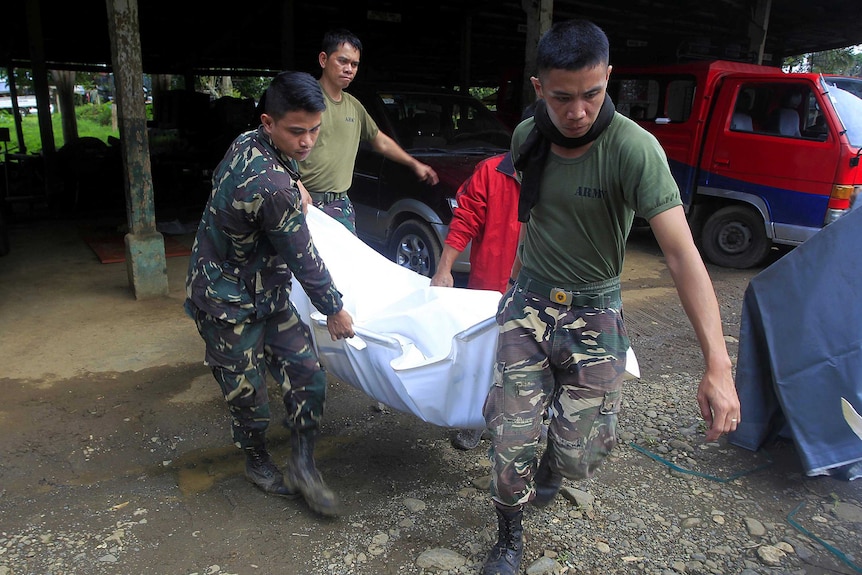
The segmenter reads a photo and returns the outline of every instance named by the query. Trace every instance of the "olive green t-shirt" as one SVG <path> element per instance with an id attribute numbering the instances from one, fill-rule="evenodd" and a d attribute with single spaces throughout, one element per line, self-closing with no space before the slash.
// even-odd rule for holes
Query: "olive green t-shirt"
<path id="1" fill-rule="evenodd" d="M 679 189 L 670 171 L 665 153 L 654 136 L 618 112 L 609 125 L 583 156 L 573 159 L 562 158 L 550 151 L 543 173 L 538 201 L 531 211 L 529 220 L 525 225 L 525 237 L 519 253 L 525 271 L 532 276 L 560 287 L 606 280 L 621 275 L 626 242 L 635 215 L 648 219 L 681 203 Z M 518 159 L 518 149 L 534 126 L 532 117 L 516 127 L 512 140 L 513 158 Z"/>
<path id="2" fill-rule="evenodd" d="M 352 95 L 344 91 L 340 102 L 333 101 L 324 89 L 323 93 L 326 99 L 326 108 L 322 115 L 320 132 L 316 144 L 307 158 L 299 163 L 301 181 L 310 192 L 324 193 L 329 192 L 341 193 L 346 191 L 351 187 L 356 156 L 360 141 L 369 141 L 375 138 L 379 130 L 376 124 L 359 101 Z"/>

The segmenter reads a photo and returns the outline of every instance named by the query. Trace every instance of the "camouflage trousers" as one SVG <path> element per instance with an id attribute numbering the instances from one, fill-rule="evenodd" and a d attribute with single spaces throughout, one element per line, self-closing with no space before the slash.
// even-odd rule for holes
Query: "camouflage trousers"
<path id="1" fill-rule="evenodd" d="M 342 197 L 329 202 L 313 200 L 313 205 L 328 215 L 342 224 L 356 236 L 355 210 L 351 201 L 347 195 L 342 196 Z"/>
<path id="2" fill-rule="evenodd" d="M 205 364 L 209 366 L 222 391 L 232 417 L 233 441 L 242 449 L 263 445 L 271 414 L 266 378 L 267 370 L 279 386 L 286 412 L 284 423 L 289 429 L 300 430 L 316 428 L 323 414 L 326 392 L 326 376 L 313 346 L 310 331 L 291 304 L 291 308 L 254 322 L 237 324 L 224 321 L 197 310 L 195 314 L 195 323 L 206 345 Z"/>
<path id="3" fill-rule="evenodd" d="M 571 306 L 557 303 L 544 294 L 531 293 L 523 288 L 520 281 L 502 297 L 497 315 L 499 334 L 493 385 L 483 407 L 483 414 L 492 437 L 490 452 L 493 466 L 492 499 L 509 507 L 529 502 L 534 496 L 533 476 L 537 466 L 537 452 L 544 416 L 548 418 L 548 446 L 553 445 L 551 466 L 564 476 L 573 479 L 590 477 L 617 443 L 617 427 L 629 340 L 624 325 L 618 282 L 611 288 L 591 292 L 604 294 L 610 302 L 607 308 Z"/>

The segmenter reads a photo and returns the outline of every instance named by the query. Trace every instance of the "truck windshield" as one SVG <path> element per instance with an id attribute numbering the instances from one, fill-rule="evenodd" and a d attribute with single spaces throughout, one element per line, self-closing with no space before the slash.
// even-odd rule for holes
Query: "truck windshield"
<path id="1" fill-rule="evenodd" d="M 828 92 L 830 99 L 846 131 L 850 144 L 856 147 L 862 147 L 862 83 L 859 79 L 823 77 L 822 80 Z"/>

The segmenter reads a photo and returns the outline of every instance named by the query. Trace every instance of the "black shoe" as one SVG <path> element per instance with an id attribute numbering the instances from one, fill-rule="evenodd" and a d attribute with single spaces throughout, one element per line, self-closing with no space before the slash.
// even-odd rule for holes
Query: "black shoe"
<path id="1" fill-rule="evenodd" d="M 523 511 L 519 508 L 505 508 L 495 505 L 498 521 L 498 540 L 490 551 L 481 571 L 481 575 L 518 575 L 520 568 L 520 564 L 523 556 L 522 525 Z"/>
<path id="2" fill-rule="evenodd" d="M 247 479 L 266 493 L 292 499 L 297 498 L 300 494 L 286 485 L 282 473 L 274 463 L 265 447 L 258 447 L 245 449 L 246 460 L 245 475 Z"/>
<path id="3" fill-rule="evenodd" d="M 290 484 L 301 493 L 309 507 L 318 514 L 329 517 L 333 517 L 339 515 L 341 511 L 339 502 L 335 494 L 325 483 L 315 465 L 313 457 L 314 445 L 317 431 L 313 430 L 295 431 L 291 435 L 292 453 L 287 469 L 287 473 Z"/>
<path id="4" fill-rule="evenodd" d="M 460 450 L 470 450 L 476 448 L 481 441 L 484 429 L 458 429 L 451 435 L 450 442 L 453 447 Z"/>
<path id="5" fill-rule="evenodd" d="M 544 508 L 553 500 L 561 488 L 563 476 L 552 468 L 550 461 L 553 447 L 549 439 L 547 447 L 541 459 L 537 470 L 534 476 L 535 495 L 531 502 L 532 505 L 539 508 Z"/>

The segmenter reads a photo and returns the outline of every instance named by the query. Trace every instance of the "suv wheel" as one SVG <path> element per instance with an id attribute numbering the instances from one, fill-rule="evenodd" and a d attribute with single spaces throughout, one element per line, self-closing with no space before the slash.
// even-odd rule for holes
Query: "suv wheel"
<path id="1" fill-rule="evenodd" d="M 413 220 L 409 220 L 400 224 L 395 230 L 390 239 L 387 250 L 387 256 L 396 263 L 424 276 L 431 277 L 436 270 L 441 254 L 441 248 L 430 227 L 423 223 Z"/>

